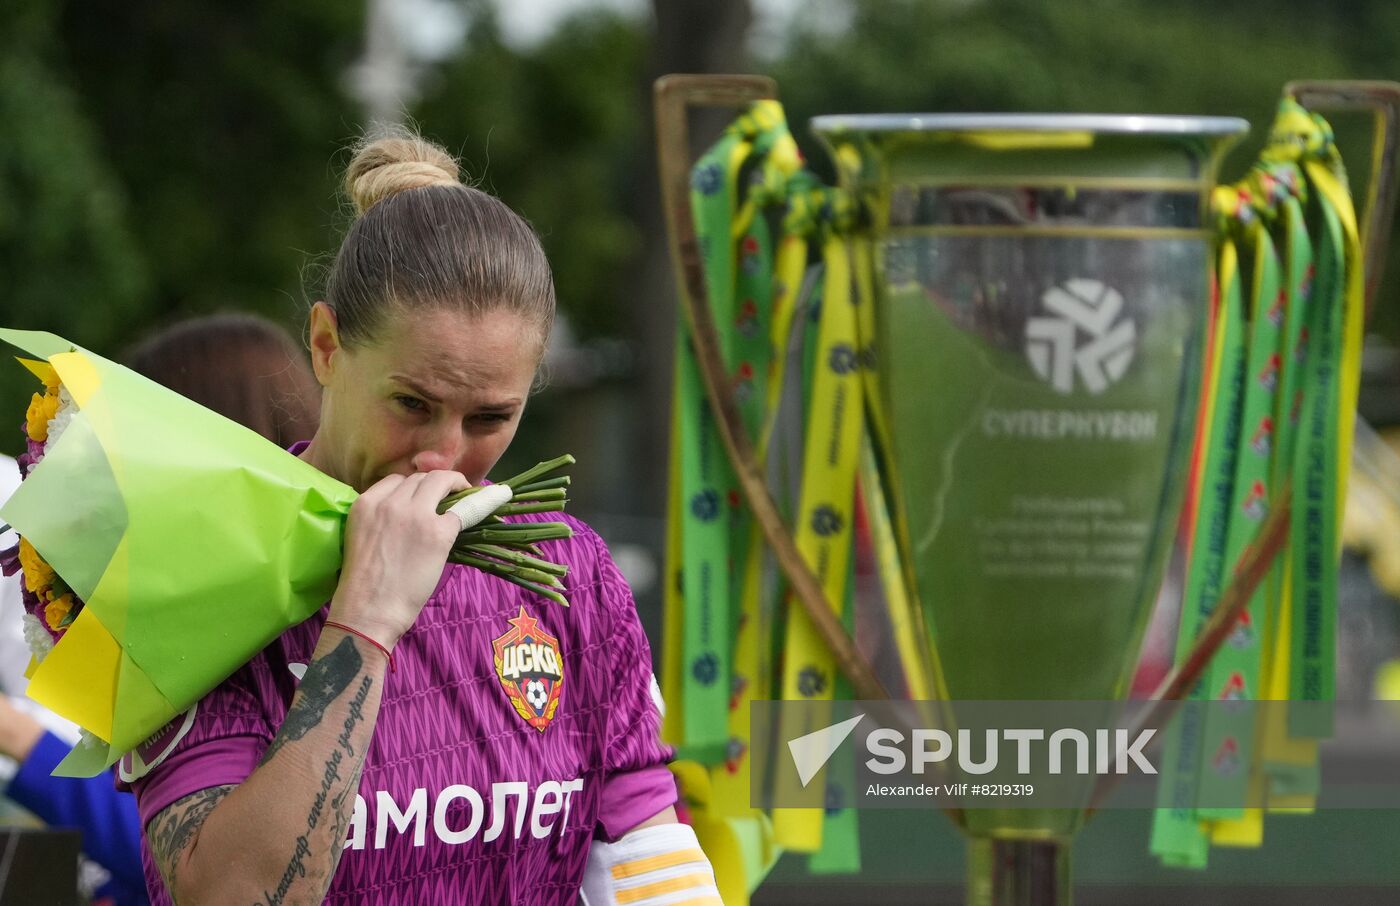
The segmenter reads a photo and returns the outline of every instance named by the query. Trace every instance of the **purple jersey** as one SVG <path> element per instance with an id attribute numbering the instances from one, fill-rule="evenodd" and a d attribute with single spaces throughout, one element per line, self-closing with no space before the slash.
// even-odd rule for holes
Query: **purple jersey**
<path id="1" fill-rule="evenodd" d="M 475 569 L 450 564 L 416 622 L 394 648 L 395 671 L 385 673 L 382 704 L 362 774 L 344 853 L 327 895 L 326 903 L 575 904 L 590 843 L 596 837 L 613 839 L 674 803 L 676 792 L 661 744 L 649 649 L 628 587 L 595 532 L 572 518 L 573 539 L 542 543 L 546 558 L 569 565 L 566 609 Z M 240 783 L 251 774 L 285 718 L 298 680 L 314 650 L 327 609 L 287 631 L 225 682 L 122 762 L 119 772 L 136 792 L 143 827 L 168 804 L 204 788 Z M 153 904 L 171 903 L 143 835 L 143 862 Z"/>

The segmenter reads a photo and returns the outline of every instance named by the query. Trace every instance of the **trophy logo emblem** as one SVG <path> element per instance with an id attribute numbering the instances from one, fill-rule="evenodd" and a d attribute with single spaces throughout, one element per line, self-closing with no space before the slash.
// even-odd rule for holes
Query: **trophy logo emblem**
<path id="1" fill-rule="evenodd" d="M 1079 278 L 1051 288 L 1041 296 L 1041 306 L 1047 314 L 1026 320 L 1025 354 L 1035 373 L 1061 394 L 1067 395 L 1074 391 L 1076 373 L 1083 387 L 1094 395 L 1101 394 L 1122 377 L 1133 360 L 1136 337 L 1136 325 L 1132 318 L 1122 314 L 1124 300 L 1120 292 L 1096 280 Z"/>

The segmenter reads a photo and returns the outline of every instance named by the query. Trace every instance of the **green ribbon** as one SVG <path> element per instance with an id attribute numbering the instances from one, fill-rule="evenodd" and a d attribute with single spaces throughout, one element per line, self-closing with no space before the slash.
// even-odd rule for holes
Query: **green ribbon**
<path id="1" fill-rule="evenodd" d="M 1283 341 L 1286 362 L 1277 437 L 1273 484 L 1276 488 L 1292 477 L 1305 395 L 1306 348 L 1304 328 L 1311 316 L 1315 267 L 1312 242 L 1308 232 L 1302 200 L 1306 197 L 1306 183 L 1296 164 L 1290 162 L 1264 167 L 1278 195 L 1278 214 L 1273 224 L 1284 257 L 1288 298 Z M 1267 584 L 1272 605 L 1265 631 L 1265 648 L 1271 662 L 1262 684 L 1262 698 L 1272 700 L 1287 699 L 1292 647 L 1294 598 L 1292 576 L 1294 549 L 1291 538 L 1268 575 Z M 1287 740 L 1286 720 L 1270 710 L 1263 735 L 1262 769 L 1267 778 L 1269 801 L 1286 801 L 1285 797 L 1312 796 L 1318 792 L 1319 776 L 1315 748 L 1299 748 Z"/>
<path id="2" fill-rule="evenodd" d="M 1218 302 L 1209 357 L 1206 434 L 1201 440 L 1204 453 L 1198 477 L 1198 495 L 1176 649 L 1177 663 L 1186 656 L 1217 603 L 1228 567 L 1226 557 L 1239 446 L 1239 415 L 1243 405 L 1247 365 L 1244 308 L 1237 249 L 1229 237 L 1220 246 L 1217 273 Z M 1149 847 L 1165 864 L 1200 867 L 1206 863 L 1208 844 L 1195 813 L 1203 737 L 1199 709 L 1187 709 L 1168 731 L 1164 748 L 1163 771 Z M 1200 702 L 1210 696 L 1204 683 L 1198 683 L 1187 699 Z"/>
<path id="3" fill-rule="evenodd" d="M 752 154 L 741 171 L 747 183 L 746 197 L 730 228 L 737 250 L 735 318 L 724 330 L 731 331 L 735 360 L 731 373 L 735 397 L 748 434 L 757 440 L 756 454 L 760 467 L 767 461 L 769 429 L 781 395 L 788 330 L 806 262 L 805 239 L 789 230 L 785 216 L 780 243 L 785 252 L 775 261 L 771 222 L 786 203 L 790 177 L 801 160 L 777 105 L 758 106 L 739 125 L 755 131 Z M 727 817 L 750 817 L 750 701 L 770 697 L 771 661 L 764 648 L 771 632 L 772 608 L 765 607 L 765 542 L 755 529 L 749 509 L 740 505 L 733 514 L 730 542 L 733 598 L 740 603 L 734 611 L 728 726 L 729 736 L 724 761 L 712 769 L 713 813 Z"/>
<path id="4" fill-rule="evenodd" d="M 808 858 L 808 869 L 814 875 L 859 873 L 861 869 L 858 813 L 851 805 L 856 795 L 856 746 L 848 745 L 839 748 L 828 763 L 825 813 L 823 817 L 821 847 Z M 845 629 L 855 637 L 855 568 L 850 568 L 848 577 L 842 616 Z M 853 697 L 849 682 L 843 674 L 838 673 L 835 682 L 834 699 L 847 701 Z M 855 539 L 852 531 L 852 550 L 850 562 L 855 563 Z"/>
<path id="5" fill-rule="evenodd" d="M 1290 702 L 1329 702 L 1335 695 L 1335 628 L 1338 573 L 1337 544 L 1337 488 L 1335 480 L 1338 453 L 1339 379 L 1342 334 L 1344 242 L 1341 225 L 1334 210 L 1319 194 L 1313 193 L 1322 227 L 1317 238 L 1317 259 L 1314 289 L 1318 301 L 1310 310 L 1304 380 L 1308 389 L 1302 404 L 1298 455 L 1294 463 L 1295 511 L 1289 538 L 1295 554 L 1292 562 L 1294 599 L 1289 692 Z M 1290 714 L 1289 729 L 1291 736 L 1324 737 L 1331 734 L 1330 715 L 1310 708 Z"/>
<path id="6" fill-rule="evenodd" d="M 1294 513 L 1291 529 L 1293 598 L 1289 668 L 1289 701 L 1331 702 L 1335 691 L 1335 633 L 1339 555 L 1339 501 L 1343 499 L 1355 413 L 1364 300 L 1359 241 L 1344 169 L 1330 125 L 1289 98 L 1282 102 L 1265 159 L 1299 165 L 1307 180 L 1307 216 L 1315 257 L 1315 274 L 1308 317 L 1298 447 L 1293 465 Z M 1289 733 L 1296 738 L 1319 738 L 1331 735 L 1331 712 L 1314 706 L 1290 712 Z"/>
<path id="7" fill-rule="evenodd" d="M 1214 330 L 1195 518 L 1177 651 L 1178 663 L 1192 646 L 1236 561 L 1255 538 L 1271 492 L 1291 479 L 1294 503 L 1288 545 L 1248 605 L 1240 623 L 1190 696 L 1194 700 L 1282 698 L 1300 702 L 1329 702 L 1334 692 L 1339 513 L 1354 406 L 1362 306 L 1359 241 L 1341 162 L 1326 121 L 1285 99 L 1260 162 L 1240 189 L 1217 189 L 1216 207 L 1229 216 L 1220 254 L 1220 310 Z M 1258 842 L 1263 811 L 1240 806 L 1268 790 L 1271 806 L 1308 807 L 1317 789 L 1316 740 L 1331 733 L 1331 709 L 1290 708 L 1286 728 L 1273 718 L 1257 722 L 1249 712 L 1214 711 L 1202 721 L 1189 712 L 1169 733 L 1151 849 L 1168 864 L 1204 866 L 1210 841 L 1236 844 Z M 1250 277 L 1248 338 L 1242 330 L 1243 275 Z"/>
<path id="8" fill-rule="evenodd" d="M 731 601 L 730 496 L 738 491 L 732 470 L 725 455 L 705 394 L 696 355 L 682 324 L 677 349 L 677 406 L 680 413 L 683 635 L 682 640 L 682 674 L 683 756 L 710 764 L 723 759 L 727 745 L 732 633 Z M 718 326 L 733 323 L 735 253 L 729 239 L 729 225 L 738 205 L 738 172 L 752 145 L 739 130 L 731 127 L 693 168 L 691 200 L 711 315 Z M 728 369 L 733 356 L 732 331 L 720 329 L 720 352 Z"/>
<path id="9" fill-rule="evenodd" d="M 1282 345 L 1286 295 L 1282 278 L 1282 263 L 1256 205 L 1266 207 L 1269 200 L 1260 198 L 1246 186 L 1240 189 L 1241 201 L 1233 218 L 1237 240 L 1249 253 L 1240 270 L 1250 274 L 1248 345 L 1245 386 L 1232 493 L 1234 500 L 1229 516 L 1224 565 L 1230 570 L 1256 538 L 1269 506 L 1280 393 L 1286 367 Z M 1215 804 L 1198 810 L 1197 817 L 1208 820 L 1240 818 L 1253 757 L 1254 711 L 1207 710 L 1202 739 L 1200 799 Z M 1262 628 L 1266 621 L 1268 590 L 1262 583 L 1250 599 L 1234 629 L 1204 675 L 1203 698 L 1216 701 L 1257 699 L 1260 687 Z"/>

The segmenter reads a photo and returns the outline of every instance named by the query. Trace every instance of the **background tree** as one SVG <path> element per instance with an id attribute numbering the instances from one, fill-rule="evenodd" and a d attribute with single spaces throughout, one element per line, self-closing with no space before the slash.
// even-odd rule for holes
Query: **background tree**
<path id="1" fill-rule="evenodd" d="M 138 310 L 149 285 L 149 269 L 137 239 L 129 228 L 126 188 L 110 164 L 104 143 L 88 117 L 85 99 L 76 88 L 57 26 L 57 10 L 45 3 L 31 2 L 9 5 L 0 17 L 5 46 L 0 52 L 0 123 L 4 124 L 5 140 L 0 142 L 0 298 L 6 326 L 33 328 L 65 323 L 96 347 L 121 337 L 114 326 Z M 0 368 L 0 394 L 12 407 L 27 399 L 31 382 L 20 369 Z M 0 441 L 0 449 L 20 449 L 19 434 Z"/>

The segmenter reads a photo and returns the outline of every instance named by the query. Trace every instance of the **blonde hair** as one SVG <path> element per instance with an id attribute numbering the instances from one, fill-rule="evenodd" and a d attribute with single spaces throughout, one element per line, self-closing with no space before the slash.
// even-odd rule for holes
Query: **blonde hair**
<path id="1" fill-rule="evenodd" d="M 458 162 L 440 146 L 404 130 L 360 143 L 346 171 L 345 191 L 358 212 L 330 269 L 324 298 L 335 312 L 341 341 L 350 345 L 372 341 L 389 315 L 410 316 L 421 310 L 454 310 L 470 316 L 505 308 L 540 326 L 541 351 L 554 317 L 555 297 L 551 271 L 538 238 L 527 222 L 496 197 L 460 182 Z"/>
<path id="2" fill-rule="evenodd" d="M 361 143 L 345 174 L 345 190 L 360 216 L 377 202 L 400 191 L 437 185 L 458 185 L 460 171 L 457 161 L 442 148 L 411 134 L 400 134 Z"/>

